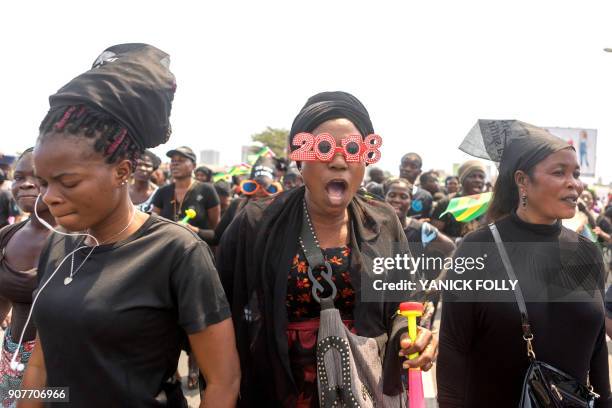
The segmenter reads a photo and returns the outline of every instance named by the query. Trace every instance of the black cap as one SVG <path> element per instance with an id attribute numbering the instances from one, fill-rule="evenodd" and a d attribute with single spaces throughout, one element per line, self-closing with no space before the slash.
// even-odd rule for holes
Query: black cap
<path id="1" fill-rule="evenodd" d="M 177 154 L 184 157 L 189 159 L 195 164 L 197 160 L 196 156 L 192 149 L 186 146 L 182 146 L 175 149 L 171 150 L 166 153 L 166 156 L 171 158 L 173 155 Z"/>

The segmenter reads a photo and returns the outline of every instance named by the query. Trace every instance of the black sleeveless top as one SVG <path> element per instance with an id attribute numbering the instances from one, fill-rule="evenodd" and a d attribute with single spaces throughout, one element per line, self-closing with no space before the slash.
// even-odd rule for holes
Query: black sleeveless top
<path id="1" fill-rule="evenodd" d="M 26 225 L 29 220 L 7 226 L 0 231 L 0 296 L 10 301 L 13 308 L 10 328 L 13 338 L 18 338 L 23 330 L 32 302 L 32 294 L 38 285 L 36 268 L 26 271 L 19 271 L 14 268 L 7 262 L 6 256 L 6 246 L 13 235 L 19 230 Z M 33 322 L 30 322 L 24 336 L 24 341 L 34 340 L 36 332 Z"/>

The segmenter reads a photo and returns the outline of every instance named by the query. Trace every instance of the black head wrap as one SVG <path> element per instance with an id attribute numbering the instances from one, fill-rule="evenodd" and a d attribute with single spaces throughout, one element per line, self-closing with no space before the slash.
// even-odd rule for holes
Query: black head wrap
<path id="1" fill-rule="evenodd" d="M 304 106 L 294 120 L 289 135 L 289 144 L 291 151 L 297 150 L 298 146 L 293 146 L 291 142 L 294 136 L 301 132 L 311 132 L 325 121 L 342 118 L 350 120 L 360 132 L 363 138 L 374 132 L 373 126 L 366 108 L 357 98 L 348 93 L 340 91 L 334 92 L 323 92 L 310 97 Z"/>
<path id="2" fill-rule="evenodd" d="M 126 128 L 133 141 L 142 149 L 159 145 L 167 141 L 171 132 L 169 119 L 176 85 L 175 78 L 169 69 L 170 59 L 169 55 L 154 47 L 146 44 L 120 44 L 106 49 L 95 61 L 91 69 L 75 78 L 49 98 L 51 108 L 85 104 L 110 115 Z"/>
<path id="3" fill-rule="evenodd" d="M 250 178 L 254 180 L 263 177 L 267 177 L 274 181 L 275 175 L 276 161 L 272 157 L 266 156 L 262 156 L 256 161 L 251 170 Z"/>
<path id="4" fill-rule="evenodd" d="M 479 120 L 463 141 L 459 149 L 471 155 L 499 163 L 499 169 L 500 175 L 513 175 L 518 169 L 528 170 L 551 154 L 567 148 L 573 148 L 570 144 L 553 135 L 546 130 L 517 120 Z"/>

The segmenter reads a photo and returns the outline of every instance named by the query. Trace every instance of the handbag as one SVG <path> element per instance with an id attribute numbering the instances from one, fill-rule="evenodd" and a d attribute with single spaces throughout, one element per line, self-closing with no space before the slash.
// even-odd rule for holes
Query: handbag
<path id="1" fill-rule="evenodd" d="M 330 264 L 325 259 L 319 246 L 304 203 L 303 219 L 300 240 L 301 247 L 308 262 L 308 276 L 311 283 L 313 298 L 321 305 L 320 320 L 316 348 L 317 370 L 317 381 L 320 406 L 324 408 L 339 407 L 357 407 L 366 408 L 381 407 L 400 408 L 405 407 L 406 396 L 404 391 L 394 396 L 383 394 L 383 371 L 381 355 L 383 355 L 387 339 L 386 333 L 375 338 L 359 336 L 353 333 L 343 324 L 339 311 L 333 304 L 337 289 L 332 279 L 333 272 Z M 313 274 L 313 269 L 322 265 L 326 268 L 320 273 L 324 281 L 332 287 L 332 295 L 321 299 L 324 288 Z"/>
<path id="2" fill-rule="evenodd" d="M 521 316 L 523 338 L 526 342 L 527 354 L 530 364 L 525 375 L 519 404 L 519 408 L 593 408 L 595 399 L 600 396 L 594 392 L 590 386 L 581 383 L 568 374 L 544 362 L 537 360 L 533 346 L 534 336 L 532 332 L 523 295 L 509 258 L 495 224 L 491 222 L 489 226 L 496 244 L 509 279 L 518 282 L 514 292 Z"/>
<path id="3" fill-rule="evenodd" d="M 182 388 L 181 381 L 177 380 L 173 377 L 172 377 L 166 381 L 162 384 L 161 390 L 155 398 L 162 406 L 170 408 L 188 408 L 188 404 L 186 399 L 183 393 Z"/>

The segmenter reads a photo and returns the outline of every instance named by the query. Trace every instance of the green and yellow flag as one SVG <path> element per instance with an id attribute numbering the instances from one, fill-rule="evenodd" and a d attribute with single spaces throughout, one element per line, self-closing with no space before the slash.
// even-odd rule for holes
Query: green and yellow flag
<path id="1" fill-rule="evenodd" d="M 254 164 L 259 158 L 263 156 L 267 156 L 276 157 L 275 153 L 267 146 L 263 146 L 257 153 L 248 155 L 247 160 L 250 164 Z"/>
<path id="2" fill-rule="evenodd" d="M 244 163 L 231 167 L 227 172 L 216 173 L 213 177 L 213 183 L 223 179 L 227 181 L 231 181 L 232 176 L 236 175 L 240 175 L 249 174 L 251 170 L 251 165 Z"/>
<path id="3" fill-rule="evenodd" d="M 462 222 L 469 222 L 477 218 L 486 212 L 489 206 L 493 194 L 492 192 L 488 192 L 474 195 L 458 197 L 451 199 L 445 211 L 440 216 L 440 218 L 448 213 L 452 214 L 457 221 Z"/>

